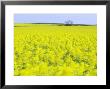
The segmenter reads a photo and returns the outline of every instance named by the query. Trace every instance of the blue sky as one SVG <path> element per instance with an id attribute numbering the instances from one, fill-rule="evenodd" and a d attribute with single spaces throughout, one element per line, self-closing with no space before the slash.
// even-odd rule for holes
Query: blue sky
<path id="1" fill-rule="evenodd" d="M 95 14 L 15 14 L 14 17 L 14 22 L 17 23 L 63 23 L 68 20 L 72 20 L 74 24 L 97 24 L 97 15 Z"/>

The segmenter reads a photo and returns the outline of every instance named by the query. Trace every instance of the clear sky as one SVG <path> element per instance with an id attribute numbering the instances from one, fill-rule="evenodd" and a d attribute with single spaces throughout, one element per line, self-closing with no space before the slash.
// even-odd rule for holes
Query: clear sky
<path id="1" fill-rule="evenodd" d="M 95 14 L 15 14 L 14 17 L 14 22 L 17 23 L 65 23 L 65 21 L 69 20 L 73 21 L 74 24 L 97 24 L 97 15 Z"/>

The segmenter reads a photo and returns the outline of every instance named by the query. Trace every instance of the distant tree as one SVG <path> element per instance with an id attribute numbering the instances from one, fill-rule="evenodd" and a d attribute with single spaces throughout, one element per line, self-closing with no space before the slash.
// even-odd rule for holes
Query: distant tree
<path id="1" fill-rule="evenodd" d="M 65 25 L 68 26 L 72 26 L 73 25 L 73 21 L 69 20 L 67 20 L 66 22 L 65 20 Z"/>

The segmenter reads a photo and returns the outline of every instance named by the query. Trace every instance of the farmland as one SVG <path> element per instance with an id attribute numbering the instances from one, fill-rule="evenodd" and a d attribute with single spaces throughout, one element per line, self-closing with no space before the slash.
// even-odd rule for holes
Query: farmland
<path id="1" fill-rule="evenodd" d="M 52 24 L 15 24 L 14 31 L 14 76 L 96 76 L 97 74 L 97 31 L 96 26 L 60 26 Z"/>

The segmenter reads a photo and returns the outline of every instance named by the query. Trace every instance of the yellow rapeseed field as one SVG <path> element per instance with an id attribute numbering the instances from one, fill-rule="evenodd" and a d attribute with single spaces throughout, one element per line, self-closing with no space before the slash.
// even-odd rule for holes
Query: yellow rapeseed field
<path id="1" fill-rule="evenodd" d="M 49 24 L 15 24 L 14 31 L 14 75 L 17 76 L 96 76 L 97 74 L 97 31 L 96 26 L 61 26 Z"/>

